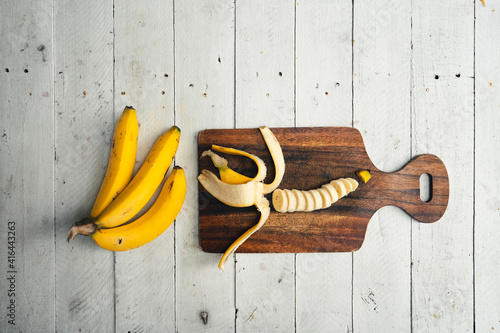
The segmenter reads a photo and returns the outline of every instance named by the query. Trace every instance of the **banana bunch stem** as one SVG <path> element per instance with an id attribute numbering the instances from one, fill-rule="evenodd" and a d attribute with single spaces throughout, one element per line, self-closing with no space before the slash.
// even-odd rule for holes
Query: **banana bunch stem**
<path id="1" fill-rule="evenodd" d="M 91 217 L 85 217 L 85 218 L 73 224 L 68 233 L 67 241 L 69 242 L 75 238 L 78 234 L 89 236 L 93 235 L 97 230 L 96 219 Z"/>

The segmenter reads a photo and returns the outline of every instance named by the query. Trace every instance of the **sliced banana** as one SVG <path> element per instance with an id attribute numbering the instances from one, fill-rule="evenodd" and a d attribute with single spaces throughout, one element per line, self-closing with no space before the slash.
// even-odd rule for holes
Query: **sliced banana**
<path id="1" fill-rule="evenodd" d="M 322 206 L 323 209 L 330 207 L 332 204 L 332 199 L 328 191 L 323 187 L 322 187 L 318 189 L 318 190 L 322 198 L 323 203 Z"/>
<path id="2" fill-rule="evenodd" d="M 315 207 L 315 203 L 314 198 L 311 192 L 309 191 L 303 191 L 303 193 L 305 197 L 306 204 L 305 209 L 304 211 L 308 212 L 313 211 Z"/>
<path id="3" fill-rule="evenodd" d="M 352 184 L 352 188 L 350 192 L 351 192 L 355 191 L 358 187 L 359 185 L 358 181 L 354 180 L 356 179 L 351 178 L 347 178 L 348 181 Z"/>
<path id="4" fill-rule="evenodd" d="M 352 183 L 348 180 L 345 178 L 340 178 L 340 180 L 344 185 L 346 188 L 346 190 L 347 194 L 351 192 L 353 187 Z"/>
<path id="5" fill-rule="evenodd" d="M 338 201 L 339 197 L 337 192 L 333 186 L 329 183 L 322 185 L 322 188 L 326 189 L 330 196 L 333 204 Z"/>
<path id="6" fill-rule="evenodd" d="M 306 199 L 303 191 L 300 191 L 295 189 L 291 192 L 295 195 L 296 201 L 296 207 L 295 211 L 305 211 L 306 205 Z"/>
<path id="7" fill-rule="evenodd" d="M 334 187 L 337 192 L 339 199 L 347 195 L 347 190 L 343 182 L 339 179 L 329 182 Z"/>
<path id="8" fill-rule="evenodd" d="M 287 211 L 290 212 L 294 212 L 297 208 L 297 200 L 294 193 L 290 190 L 286 189 L 284 191 L 286 195 L 288 203 L 287 207 Z"/>
<path id="9" fill-rule="evenodd" d="M 280 189 L 276 189 L 273 193 L 272 199 L 273 201 L 273 205 L 276 211 L 283 213 L 287 212 L 288 202 L 287 196 L 284 191 Z"/>
<path id="10" fill-rule="evenodd" d="M 318 210 L 323 208 L 323 200 L 320 193 L 317 189 L 316 189 L 308 191 L 312 194 L 312 195 L 314 199 L 314 210 Z"/>
<path id="11" fill-rule="evenodd" d="M 325 209 L 329 207 L 340 199 L 358 188 L 359 184 L 354 178 L 340 178 L 323 185 L 320 188 L 304 191 L 294 189 L 292 190 L 285 189 L 285 190 L 278 189 L 273 192 L 273 204 L 276 210 L 281 213 L 288 212 L 309 212 L 314 210 Z"/>

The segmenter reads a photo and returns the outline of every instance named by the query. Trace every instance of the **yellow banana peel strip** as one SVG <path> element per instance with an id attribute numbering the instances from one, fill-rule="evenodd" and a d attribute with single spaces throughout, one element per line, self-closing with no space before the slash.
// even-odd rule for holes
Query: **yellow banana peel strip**
<path id="1" fill-rule="evenodd" d="M 228 260 L 239 247 L 242 244 L 252 235 L 260 229 L 264 225 L 268 218 L 270 213 L 270 209 L 269 202 L 265 197 L 262 197 L 260 201 L 255 204 L 257 208 L 261 213 L 261 215 L 258 223 L 249 229 L 236 240 L 226 251 L 220 261 L 218 267 L 223 270 Z"/>
<path id="2" fill-rule="evenodd" d="M 285 169 L 285 162 L 282 150 L 280 145 L 278 141 L 270 129 L 265 126 L 259 128 L 269 150 L 273 160 L 275 167 L 275 179 L 269 184 L 264 184 L 264 194 L 270 193 L 276 189 L 279 185 L 284 177 Z"/>

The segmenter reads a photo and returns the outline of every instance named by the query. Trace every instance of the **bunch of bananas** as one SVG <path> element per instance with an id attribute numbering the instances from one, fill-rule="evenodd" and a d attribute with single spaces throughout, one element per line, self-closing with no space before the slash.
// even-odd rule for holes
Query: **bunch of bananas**
<path id="1" fill-rule="evenodd" d="M 138 125 L 135 109 L 131 107 L 126 107 L 118 121 L 115 128 L 109 162 L 103 182 L 92 210 L 89 216 L 78 222 L 74 223 L 69 231 L 67 242 L 71 240 L 78 234 L 89 236 L 102 248 L 112 251 L 124 251 L 133 249 L 149 243 L 163 233 L 173 222 L 182 208 L 186 193 L 186 179 L 182 167 L 174 166 L 163 186 L 157 199 L 148 211 L 134 221 L 127 223 L 147 204 L 161 184 L 172 163 L 179 144 L 180 134 L 180 129 L 174 125 L 156 141 L 143 164 L 132 179 L 137 149 Z"/>

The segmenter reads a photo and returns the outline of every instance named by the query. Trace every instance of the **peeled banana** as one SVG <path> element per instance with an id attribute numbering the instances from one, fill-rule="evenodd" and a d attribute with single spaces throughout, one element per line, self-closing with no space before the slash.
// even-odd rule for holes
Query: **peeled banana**
<path id="1" fill-rule="evenodd" d="M 273 193 L 272 200 L 274 208 L 280 213 L 293 212 L 298 212 L 302 211 L 309 212 L 314 210 L 325 209 L 329 207 L 340 199 L 358 188 L 359 184 L 354 178 L 341 178 L 332 181 L 324 185 L 320 188 L 306 191 L 282 189 L 276 189 Z"/>
<path id="2" fill-rule="evenodd" d="M 182 168 L 175 166 L 167 179 L 156 201 L 146 213 L 131 223 L 112 228 L 103 228 L 99 229 L 91 236 L 98 245 L 103 248 L 112 251 L 124 251 L 134 249 L 150 242 L 160 235 L 172 224 L 182 207 L 186 193 L 186 180 L 184 172 Z"/>
<path id="3" fill-rule="evenodd" d="M 266 168 L 264 162 L 258 157 L 240 150 L 213 145 L 212 149 L 216 151 L 229 154 L 245 156 L 251 158 L 257 165 L 259 170 L 256 176 L 252 178 L 242 175 L 227 166 L 227 160 L 219 156 L 210 150 L 204 152 L 202 156 L 210 156 L 214 164 L 219 170 L 221 179 L 208 170 L 203 170 L 199 176 L 198 179 L 202 186 L 211 194 L 220 201 L 230 206 L 237 207 L 246 207 L 255 205 L 261 214 L 259 222 L 244 233 L 227 249 L 219 263 L 219 268 L 224 269 L 226 262 L 242 243 L 246 241 L 252 234 L 256 232 L 264 225 L 268 218 L 270 213 L 269 201 L 263 195 L 269 193 L 279 186 L 285 171 L 285 164 L 281 146 L 274 135 L 269 128 L 264 126 L 259 128 L 273 159 L 275 166 L 275 179 L 269 184 L 264 183 L 264 179 L 266 175 Z"/>

